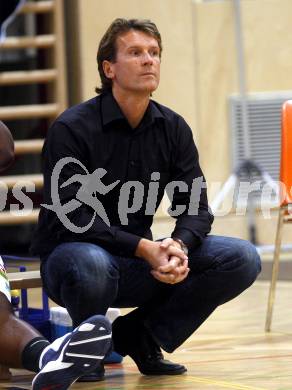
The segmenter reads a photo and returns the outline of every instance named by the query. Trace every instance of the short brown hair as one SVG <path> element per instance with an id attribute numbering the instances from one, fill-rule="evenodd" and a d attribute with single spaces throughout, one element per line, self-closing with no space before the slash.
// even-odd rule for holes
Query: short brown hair
<path id="1" fill-rule="evenodd" d="M 101 87 L 97 87 L 95 90 L 98 94 L 112 89 L 112 80 L 106 77 L 104 73 L 102 63 L 106 60 L 112 62 L 116 61 L 116 42 L 118 37 L 123 34 L 131 30 L 136 30 L 141 31 L 155 38 L 156 39 L 160 49 L 160 56 L 162 51 L 162 47 L 161 36 L 155 24 L 149 20 L 137 19 L 129 19 L 117 18 L 111 24 L 102 38 L 99 45 L 97 55 L 97 59 L 98 69 L 101 81 Z"/>

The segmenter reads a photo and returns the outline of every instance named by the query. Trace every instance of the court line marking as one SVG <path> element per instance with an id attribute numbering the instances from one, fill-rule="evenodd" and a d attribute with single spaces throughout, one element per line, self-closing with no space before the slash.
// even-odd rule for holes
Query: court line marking
<path id="1" fill-rule="evenodd" d="M 166 383 L 169 387 L 175 387 L 179 389 L 183 384 L 192 383 L 197 383 L 209 385 L 214 385 L 223 387 L 228 389 L 243 390 L 268 390 L 268 389 L 260 387 L 249 386 L 238 383 L 224 381 L 208 378 L 201 377 L 197 377 L 192 375 L 186 375 L 179 378 L 180 379 L 179 383 L 174 384 L 170 378 L 168 379 L 160 385 L 159 383 L 153 384 L 147 384 L 147 387 L 152 388 L 158 388 L 162 386 L 165 387 Z M 136 388 L 145 387 L 145 383 L 141 384 L 135 384 Z M 127 367 L 127 371 L 133 372 L 132 367 Z"/>
<path id="2" fill-rule="evenodd" d="M 202 343 L 210 341 L 212 342 L 215 341 L 225 341 L 229 340 L 233 341 L 234 340 L 255 338 L 259 338 L 265 341 L 265 340 L 268 341 L 276 337 L 281 337 L 285 336 L 286 337 L 288 336 L 292 337 L 292 333 L 290 332 L 271 332 L 267 335 L 264 331 L 263 333 L 247 333 L 243 335 L 235 334 L 230 334 L 227 336 L 223 334 L 221 335 L 216 335 L 212 334 L 205 336 L 207 335 L 196 335 L 197 338 L 193 341 L 198 343 Z M 195 347 L 188 347 L 186 344 L 184 347 L 176 349 L 178 350 L 177 351 L 187 350 L 191 350 Z"/>
<path id="3" fill-rule="evenodd" d="M 200 383 L 216 385 L 227 388 L 231 389 L 244 390 L 268 390 L 263 388 L 258 387 L 248 386 L 237 383 L 229 382 L 225 381 L 215 380 L 207 378 L 197 377 L 193 376 L 189 376 L 188 379 L 192 379 L 190 380 L 195 383 Z"/>
<path id="4" fill-rule="evenodd" d="M 251 360 L 255 360 L 262 359 L 260 360 L 267 359 L 275 359 L 288 358 L 292 357 L 292 355 L 269 355 L 265 356 L 258 356 L 252 357 L 254 356 L 249 356 L 242 358 L 236 358 L 236 357 L 228 359 L 207 360 L 203 360 L 189 361 L 185 364 L 189 365 L 190 364 L 200 364 L 205 363 L 203 364 L 209 363 L 226 362 L 233 361 L 231 362 L 238 361 Z"/>
<path id="5" fill-rule="evenodd" d="M 230 389 L 241 390 L 267 390 L 266 388 L 243 385 L 238 383 L 224 381 L 207 378 L 202 377 L 190 376 L 185 377 L 180 377 L 179 383 L 173 383 L 170 379 L 162 383 L 151 384 L 147 384 L 147 387 L 152 388 L 158 388 L 163 386 L 165 388 L 166 383 L 168 387 L 173 387 L 185 389 L 184 385 L 186 385 L 191 382 L 192 383 L 197 383 L 209 385 L 214 385 Z M 145 387 L 145 383 L 141 384 L 135 384 L 136 388 Z M 170 381 L 170 383 L 167 382 Z"/>

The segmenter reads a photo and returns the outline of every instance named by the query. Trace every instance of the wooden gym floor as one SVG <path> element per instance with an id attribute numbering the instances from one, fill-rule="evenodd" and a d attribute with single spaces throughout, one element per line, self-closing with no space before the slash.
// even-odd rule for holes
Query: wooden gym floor
<path id="1" fill-rule="evenodd" d="M 73 385 L 71 389 L 127 390 L 136 389 L 140 390 L 153 389 L 219 390 L 224 389 L 253 390 L 292 390 L 292 282 L 279 282 L 277 290 L 276 301 L 271 334 L 264 334 L 264 324 L 268 290 L 268 282 L 258 282 L 235 300 L 219 308 L 201 328 L 178 350 L 170 357 L 175 361 L 186 364 L 188 371 L 187 375 L 172 377 L 145 377 L 140 375 L 131 359 L 125 358 L 122 365 L 108 367 L 106 381 L 93 384 L 87 383 L 78 383 Z M 33 376 L 24 370 L 13 370 L 12 381 L 0 383 L 0 389 L 29 389 Z"/>

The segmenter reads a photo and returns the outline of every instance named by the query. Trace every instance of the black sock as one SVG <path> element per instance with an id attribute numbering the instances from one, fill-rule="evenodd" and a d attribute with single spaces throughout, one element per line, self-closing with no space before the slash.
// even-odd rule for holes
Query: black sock
<path id="1" fill-rule="evenodd" d="M 49 345 L 50 345 L 49 341 L 43 337 L 36 337 L 30 341 L 25 347 L 22 353 L 22 364 L 24 368 L 30 371 L 37 372 L 39 371 L 39 362 L 42 351 Z"/>

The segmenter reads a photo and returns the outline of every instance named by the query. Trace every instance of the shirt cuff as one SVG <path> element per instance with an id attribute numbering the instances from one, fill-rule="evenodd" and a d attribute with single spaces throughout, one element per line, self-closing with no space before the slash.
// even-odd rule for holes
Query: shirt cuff
<path id="1" fill-rule="evenodd" d="M 201 240 L 200 238 L 190 231 L 186 229 L 175 229 L 171 235 L 172 238 L 177 238 L 183 241 L 183 242 L 187 247 L 189 251 L 193 249 L 198 246 L 201 242 Z"/>
<path id="2" fill-rule="evenodd" d="M 119 230 L 116 234 L 115 238 L 119 249 L 119 254 L 122 256 L 127 256 L 131 257 L 135 256 L 135 252 L 139 242 L 141 239 L 141 237 L 124 231 Z"/>

